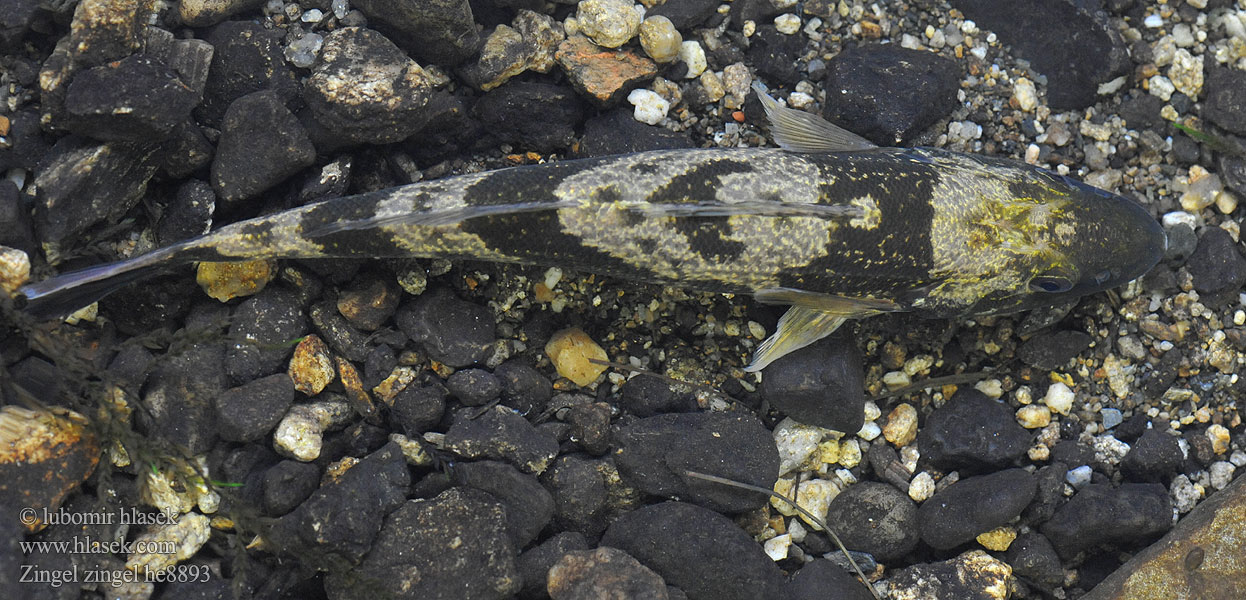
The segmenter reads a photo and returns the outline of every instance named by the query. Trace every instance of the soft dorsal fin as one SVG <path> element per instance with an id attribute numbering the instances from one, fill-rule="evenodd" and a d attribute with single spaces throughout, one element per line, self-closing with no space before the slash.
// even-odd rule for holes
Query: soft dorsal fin
<path id="1" fill-rule="evenodd" d="M 779 146 L 792 152 L 811 153 L 819 153 L 861 151 L 877 148 L 877 146 L 865 138 L 833 124 L 816 115 L 784 106 L 766 93 L 765 89 L 760 82 L 754 82 L 753 87 L 764 107 L 770 124 L 772 137 Z"/>

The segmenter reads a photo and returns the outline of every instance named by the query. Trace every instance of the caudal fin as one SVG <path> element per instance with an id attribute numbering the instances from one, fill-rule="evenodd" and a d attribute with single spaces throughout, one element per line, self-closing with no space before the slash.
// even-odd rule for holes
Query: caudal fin
<path id="1" fill-rule="evenodd" d="M 83 307 L 88 305 L 129 284 L 156 275 L 168 266 L 167 249 L 125 260 L 99 265 L 59 275 L 42 281 L 24 286 L 18 290 L 18 303 L 25 312 L 37 318 L 46 319 L 62 318 Z"/>

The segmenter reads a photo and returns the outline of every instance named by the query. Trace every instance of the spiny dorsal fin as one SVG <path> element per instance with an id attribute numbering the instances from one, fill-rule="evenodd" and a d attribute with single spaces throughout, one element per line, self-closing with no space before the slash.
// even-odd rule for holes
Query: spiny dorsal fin
<path id="1" fill-rule="evenodd" d="M 874 150 L 877 146 L 863 137 L 835 125 L 813 114 L 783 106 L 766 93 L 765 89 L 760 82 L 754 82 L 753 87 L 762 103 L 770 123 L 772 137 L 779 146 L 792 152 L 811 153 L 823 153 Z"/>

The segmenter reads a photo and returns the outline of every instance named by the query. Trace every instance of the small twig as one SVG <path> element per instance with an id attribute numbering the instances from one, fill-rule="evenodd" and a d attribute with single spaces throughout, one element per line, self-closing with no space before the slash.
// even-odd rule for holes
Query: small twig
<path id="1" fill-rule="evenodd" d="M 761 493 L 780 500 L 793 508 L 812 522 L 822 528 L 834 542 L 851 565 L 863 584 L 870 592 L 876 600 L 881 600 L 862 570 L 835 532 L 822 520 L 792 500 L 774 491 L 765 488 L 720 477 L 689 470 L 685 470 L 684 474 L 690 477 Z"/>
<path id="2" fill-rule="evenodd" d="M 980 371 L 980 372 L 956 374 L 942 377 L 932 378 L 917 382 L 892 391 L 873 396 L 871 400 L 877 401 L 905 395 L 915 392 L 944 385 L 959 384 L 974 382 L 987 378 L 991 375 L 992 371 Z"/>

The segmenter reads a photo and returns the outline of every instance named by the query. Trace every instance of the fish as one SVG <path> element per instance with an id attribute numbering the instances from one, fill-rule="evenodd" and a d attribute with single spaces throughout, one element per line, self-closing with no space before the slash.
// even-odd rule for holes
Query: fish
<path id="1" fill-rule="evenodd" d="M 830 335 L 847 320 L 906 310 L 929 318 L 960 318 L 1012 312 L 1059 303 L 1122 285 L 1148 272 L 1163 256 L 1167 243 L 1163 229 L 1145 208 L 1131 200 L 1041 168 L 1016 161 L 927 147 L 883 148 L 816 115 L 782 105 L 755 83 L 777 147 L 658 150 L 528 165 L 455 176 L 323 201 L 231 224 L 207 234 L 128 259 L 58 275 L 19 289 L 27 313 L 46 318 L 63 316 L 126 285 L 176 266 L 201 261 L 239 261 L 274 258 L 409 257 L 468 259 L 570 268 L 625 279 L 721 293 L 750 295 L 759 302 L 789 306 L 773 333 L 759 345 L 745 371 L 760 371 L 779 358 Z"/>

